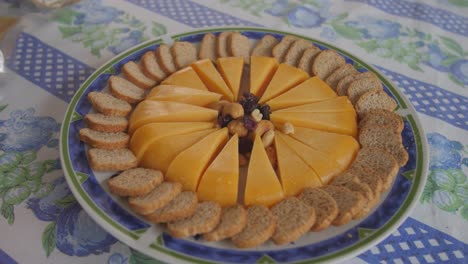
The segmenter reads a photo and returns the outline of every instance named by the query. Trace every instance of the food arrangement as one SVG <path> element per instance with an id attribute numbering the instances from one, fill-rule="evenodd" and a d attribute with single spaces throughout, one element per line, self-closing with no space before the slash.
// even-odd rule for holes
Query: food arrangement
<path id="1" fill-rule="evenodd" d="M 167 223 L 168 232 L 177 238 L 202 234 L 206 241 L 229 239 L 238 247 L 245 248 L 258 246 L 271 238 L 277 244 L 292 242 L 307 232 L 324 230 L 331 225 L 342 225 L 366 215 L 380 199 L 380 194 L 390 188 L 399 169 L 409 158 L 402 144 L 401 133 L 404 121 L 394 111 L 397 103 L 383 91 L 381 81 L 371 72 L 360 73 L 335 51 L 319 49 L 309 42 L 293 36 L 286 36 L 279 40 L 267 34 L 251 50 L 248 38 L 237 32 L 224 32 L 217 36 L 206 34 L 198 49 L 189 42 L 176 42 L 170 47 L 164 45 L 143 55 L 139 63 L 130 61 L 122 67 L 123 76 L 112 76 L 108 82 L 109 92 L 90 92 L 87 97 L 97 112 L 85 116 L 87 127 L 80 131 L 80 139 L 91 147 L 88 152 L 89 163 L 94 170 L 118 170 L 123 172 L 108 180 L 109 190 L 118 196 L 127 197 L 130 208 L 153 223 Z"/>

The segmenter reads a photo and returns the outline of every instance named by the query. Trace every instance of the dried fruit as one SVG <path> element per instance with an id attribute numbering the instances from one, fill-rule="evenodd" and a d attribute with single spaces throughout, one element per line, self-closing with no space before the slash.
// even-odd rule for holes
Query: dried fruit
<path id="1" fill-rule="evenodd" d="M 239 100 L 239 102 L 242 106 L 244 108 L 244 112 L 245 114 L 249 114 L 258 107 L 258 103 L 259 99 L 258 97 L 251 93 L 244 93 L 243 98 Z"/>
<path id="2" fill-rule="evenodd" d="M 218 120 L 217 120 L 220 127 L 223 128 L 225 127 L 233 120 L 231 116 L 229 115 L 220 115 L 222 114 L 218 115 Z"/>
<path id="3" fill-rule="evenodd" d="M 248 116 L 245 115 L 243 118 L 243 120 L 245 128 L 250 131 L 254 131 L 257 127 L 257 123 L 252 119 Z"/>
<path id="4" fill-rule="evenodd" d="M 265 120 L 270 120 L 270 106 L 267 104 L 265 104 L 259 108 L 260 112 L 263 116 L 262 119 Z"/>
<path id="5" fill-rule="evenodd" d="M 252 151 L 253 143 L 252 141 L 245 137 L 241 137 L 243 138 L 239 138 L 239 153 L 243 154 L 250 153 Z"/>

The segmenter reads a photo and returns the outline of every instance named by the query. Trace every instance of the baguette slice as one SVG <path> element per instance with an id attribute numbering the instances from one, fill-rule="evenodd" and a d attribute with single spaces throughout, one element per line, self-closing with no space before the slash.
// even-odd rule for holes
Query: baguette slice
<path id="1" fill-rule="evenodd" d="M 358 193 L 364 197 L 364 201 L 362 209 L 358 211 L 353 215 L 353 219 L 358 219 L 363 217 L 368 214 L 373 206 L 376 202 L 376 197 L 368 185 L 364 183 L 360 183 L 355 181 L 350 181 L 343 185 L 342 186 L 353 192 L 354 192 Z M 377 197 L 380 198 L 380 196 Z"/>
<path id="2" fill-rule="evenodd" d="M 312 74 L 312 66 L 314 61 L 316 57 L 321 51 L 318 47 L 314 46 L 312 46 L 305 50 L 299 61 L 298 65 L 298 69 L 299 68 L 306 72 L 310 75 Z"/>
<path id="3" fill-rule="evenodd" d="M 337 218 L 333 221 L 333 225 L 338 226 L 343 225 L 347 223 L 353 219 L 353 216 L 357 214 L 363 207 L 365 202 L 364 198 L 361 194 L 351 191 L 344 187 L 331 185 L 322 187 L 329 195 L 333 197 L 337 204 L 339 212 Z"/>
<path id="4" fill-rule="evenodd" d="M 128 61 L 122 68 L 122 71 L 126 78 L 128 80 L 137 86 L 143 89 L 148 89 L 156 85 L 157 82 L 147 77 L 143 72 L 139 65 L 132 61 Z"/>
<path id="5" fill-rule="evenodd" d="M 80 140 L 94 148 L 109 149 L 119 149 L 127 147 L 129 140 L 129 135 L 123 132 L 119 132 L 113 133 L 96 131 L 88 128 L 82 128 L 79 132 L 79 136 Z"/>
<path id="6" fill-rule="evenodd" d="M 167 227 L 171 235 L 177 238 L 189 237 L 194 235 L 207 233 L 213 230 L 219 223 L 221 218 L 221 214 L 222 208 L 218 203 L 210 201 L 205 201 L 207 202 L 202 202 L 197 205 L 195 213 L 191 216 L 187 218 L 173 222 L 168 223 Z"/>
<path id="7" fill-rule="evenodd" d="M 370 78 L 364 78 L 356 80 L 350 83 L 347 90 L 347 94 L 351 102 L 355 105 L 357 101 L 362 95 L 368 91 L 375 90 L 383 90 L 383 87 L 381 81 L 377 78 L 372 77 Z"/>
<path id="8" fill-rule="evenodd" d="M 115 97 L 128 102 L 129 103 L 135 103 L 139 102 L 144 99 L 145 91 L 132 83 L 123 78 L 113 75 L 108 80 L 110 92 Z"/>
<path id="9" fill-rule="evenodd" d="M 144 195 L 152 191 L 155 187 L 163 182 L 163 176 L 161 172 L 156 170 L 141 168 L 135 168 L 133 169 L 126 170 L 114 177 L 112 177 L 107 181 L 110 191 L 114 194 L 121 196 L 139 196 Z"/>
<path id="10" fill-rule="evenodd" d="M 216 50 L 218 58 L 219 57 L 228 57 L 231 55 L 228 50 L 228 40 L 230 35 L 234 33 L 229 31 L 224 31 L 218 35 L 217 40 Z"/>
<path id="11" fill-rule="evenodd" d="M 235 235 L 231 238 L 232 242 L 239 248 L 251 248 L 260 245 L 266 241 L 274 234 L 276 226 L 276 222 L 274 216 L 266 206 L 260 205 L 252 205 L 247 210 L 247 222 L 245 228 L 239 233 Z"/>
<path id="12" fill-rule="evenodd" d="M 250 43 L 248 37 L 245 36 L 240 33 L 236 32 L 234 32 L 229 36 L 227 45 L 228 49 L 230 55 L 236 57 L 243 57 L 244 61 L 244 63 L 249 64 L 250 64 Z"/>
<path id="13" fill-rule="evenodd" d="M 191 191 L 184 191 L 179 194 L 172 200 L 168 204 L 163 207 L 158 209 L 145 217 L 149 221 L 156 223 L 161 223 L 177 221 L 192 216 L 195 212 L 197 205 L 198 201 L 196 193 Z"/>
<path id="14" fill-rule="evenodd" d="M 307 49 L 313 46 L 313 44 L 306 40 L 302 39 L 298 39 L 293 42 L 287 51 L 284 58 L 284 63 L 297 67 L 301 58 L 305 51 Z"/>
<path id="15" fill-rule="evenodd" d="M 88 99 L 94 108 L 99 112 L 105 115 L 112 116 L 117 116 L 124 117 L 128 115 L 132 109 L 131 105 L 127 102 L 120 99 L 114 97 L 110 94 L 102 92 L 90 92 L 88 95 Z"/>
<path id="16" fill-rule="evenodd" d="M 365 115 L 369 111 L 375 109 L 382 109 L 390 111 L 394 111 L 397 107 L 397 104 L 394 99 L 390 97 L 387 93 L 382 90 L 372 90 L 367 92 L 360 96 L 355 105 L 356 111 L 360 116 Z"/>
<path id="17" fill-rule="evenodd" d="M 277 45 L 279 41 L 274 37 L 271 35 L 265 35 L 255 46 L 252 51 L 252 56 L 258 56 L 271 57 L 273 56 L 272 51 L 273 47 Z"/>
<path id="18" fill-rule="evenodd" d="M 316 219 L 314 208 L 307 205 L 297 198 L 295 197 L 288 197 L 272 207 L 271 211 L 275 219 L 277 224 L 275 232 L 272 237 L 272 240 L 278 245 L 289 243 L 297 239 L 309 231 L 314 224 Z"/>
<path id="19" fill-rule="evenodd" d="M 217 39 L 215 35 L 211 33 L 206 33 L 208 34 L 205 34 L 201 42 L 199 50 L 198 57 L 200 59 L 209 59 L 214 63 L 216 62 L 217 58 Z"/>
<path id="20" fill-rule="evenodd" d="M 196 48 L 192 43 L 183 41 L 177 41 L 172 45 L 171 50 L 172 56 L 174 59 L 175 65 L 177 69 L 180 69 L 185 67 L 189 65 L 197 60 L 197 52 Z"/>
<path id="21" fill-rule="evenodd" d="M 363 147 L 376 147 L 381 148 L 391 154 L 397 161 L 400 166 L 404 166 L 408 160 L 408 154 L 403 145 L 402 144 L 402 139 L 401 134 L 391 129 L 391 127 L 385 126 L 376 126 L 374 127 L 368 127 L 360 131 L 359 136 L 359 141 Z"/>
<path id="22" fill-rule="evenodd" d="M 109 116 L 98 113 L 93 113 L 85 115 L 84 119 L 87 127 L 94 130 L 104 132 L 122 132 L 126 130 L 128 126 L 128 120 L 124 117 L 119 117 Z"/>
<path id="23" fill-rule="evenodd" d="M 241 232 L 244 228 L 247 222 L 246 211 L 242 205 L 237 205 L 223 208 L 222 213 L 221 220 L 217 227 L 212 231 L 203 235 L 203 238 L 208 241 L 217 241 L 225 239 L 233 236 Z"/>
<path id="24" fill-rule="evenodd" d="M 346 171 L 342 174 L 338 176 L 333 180 L 332 185 L 346 185 L 350 181 L 355 181 L 360 183 L 364 183 L 368 185 L 372 191 L 375 197 L 379 197 L 382 191 L 383 187 L 382 177 L 377 174 L 379 173 L 370 167 L 352 166 Z"/>
<path id="25" fill-rule="evenodd" d="M 141 60 L 142 70 L 145 75 L 149 78 L 157 82 L 159 82 L 164 79 L 165 79 L 167 75 L 166 74 L 162 69 L 156 57 L 155 52 L 151 51 L 147 51 L 142 57 Z"/>
<path id="26" fill-rule="evenodd" d="M 352 75 L 360 73 L 355 69 L 353 65 L 346 63 L 335 70 L 331 75 L 327 77 L 325 81 L 332 89 L 336 91 L 337 86 L 340 80 L 349 75 Z"/>
<path id="27" fill-rule="evenodd" d="M 345 59 L 334 50 L 324 50 L 319 53 L 314 60 L 312 67 L 312 74 L 318 77 L 322 80 L 324 80 L 334 72 L 337 69 L 346 63 Z"/>
<path id="28" fill-rule="evenodd" d="M 93 170 L 98 171 L 106 171 L 125 170 L 133 168 L 137 166 L 137 160 L 135 156 L 132 151 L 126 148 L 122 149 L 110 150 L 104 149 L 92 148 L 88 150 L 88 158 L 90 166 Z"/>
<path id="29" fill-rule="evenodd" d="M 382 109 L 375 109 L 367 112 L 364 116 L 359 122 L 359 128 L 364 129 L 368 127 L 377 126 L 386 126 L 399 133 L 401 133 L 404 127 L 404 123 L 402 117 L 396 113 L 388 110 Z"/>
<path id="30" fill-rule="evenodd" d="M 176 71 L 177 69 L 175 64 L 173 55 L 171 53 L 170 49 L 167 45 L 163 44 L 157 48 L 156 53 L 156 57 L 162 69 L 166 74 L 170 74 Z"/>
<path id="31" fill-rule="evenodd" d="M 347 76 L 341 79 L 338 83 L 336 87 L 336 91 L 339 96 L 347 96 L 347 90 L 349 86 L 353 81 L 364 78 L 370 78 L 374 77 L 377 78 L 375 74 L 372 72 L 368 71 L 363 73 L 353 74 Z"/>
<path id="32" fill-rule="evenodd" d="M 338 207 L 336 201 L 325 191 L 319 188 L 305 188 L 299 196 L 299 199 L 307 205 L 313 208 L 315 212 L 316 216 L 316 220 L 314 224 L 311 228 L 311 231 L 320 231 L 325 229 L 330 226 L 338 214 Z"/>
<path id="33" fill-rule="evenodd" d="M 298 40 L 300 38 L 293 36 L 289 35 L 285 35 L 278 44 L 273 47 L 272 52 L 273 57 L 275 57 L 278 61 L 280 63 L 284 62 L 284 58 L 288 50 L 294 41 Z"/>
<path id="34" fill-rule="evenodd" d="M 163 207 L 176 197 L 182 190 L 182 185 L 177 182 L 168 182 L 166 181 L 156 186 L 151 192 L 141 196 L 129 197 L 128 203 L 131 209 L 137 213 L 143 215 L 147 215 L 152 213 L 158 209 Z"/>

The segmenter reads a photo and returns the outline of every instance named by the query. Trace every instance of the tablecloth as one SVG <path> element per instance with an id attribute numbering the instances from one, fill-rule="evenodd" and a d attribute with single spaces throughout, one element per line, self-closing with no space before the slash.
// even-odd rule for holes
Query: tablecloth
<path id="1" fill-rule="evenodd" d="M 316 0 L 253 0 L 127 0 L 123 1 L 101 0 L 83 0 L 77 4 L 56 10 L 35 9 L 26 1 L 0 0 L 0 15 L 14 15 L 21 18 L 8 44 L 4 39 L 1 47 L 6 58 L 4 73 L 0 74 L 0 263 L 160 263 L 128 247 L 101 229 L 80 207 L 69 190 L 60 167 L 58 146 L 60 125 L 68 103 L 82 82 L 98 67 L 117 54 L 143 41 L 166 34 L 218 26 L 258 26 L 299 33 L 327 42 L 352 53 L 372 64 L 399 87 L 415 107 L 422 122 L 430 148 L 430 160 L 428 180 L 416 207 L 405 222 L 381 243 L 352 259 L 347 263 L 467 263 L 468 215 L 468 5 L 467 0 L 350 0 L 338 1 Z"/>

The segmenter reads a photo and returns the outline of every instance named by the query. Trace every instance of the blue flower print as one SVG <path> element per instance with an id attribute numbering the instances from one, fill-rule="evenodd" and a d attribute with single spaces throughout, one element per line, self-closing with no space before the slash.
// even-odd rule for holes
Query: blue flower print
<path id="1" fill-rule="evenodd" d="M 290 11 L 288 15 L 288 20 L 293 26 L 302 28 L 306 28 L 319 27 L 325 20 L 325 18 L 321 17 L 320 13 L 317 11 L 303 6 L 299 6 Z"/>
<path id="2" fill-rule="evenodd" d="M 297 3 L 293 2 L 289 2 L 286 0 L 277 0 L 273 3 L 271 8 L 265 10 L 265 12 L 271 15 L 279 17 L 284 17 L 291 25 L 295 27 L 306 28 L 318 27 L 326 21 L 325 17 L 329 17 L 328 10 L 331 4 L 327 1 L 316 1 L 315 5 L 302 4 L 305 1 L 300 1 Z"/>
<path id="3" fill-rule="evenodd" d="M 110 6 L 102 6 L 101 1 L 100 0 L 96 1 L 83 1 L 78 4 L 73 6 L 73 10 L 78 13 L 75 17 L 74 24 L 76 25 L 87 24 L 85 25 L 102 24 L 107 24 L 117 19 L 120 15 L 124 14 L 124 12 Z"/>
<path id="4" fill-rule="evenodd" d="M 271 8 L 265 10 L 265 12 L 271 15 L 280 17 L 283 16 L 287 15 L 289 8 L 288 0 L 278 0 L 273 3 Z"/>
<path id="5" fill-rule="evenodd" d="M 107 263 L 108 264 L 126 264 L 128 259 L 129 258 L 127 258 L 123 256 L 119 253 L 114 253 L 108 258 Z"/>
<path id="6" fill-rule="evenodd" d="M 429 133 L 428 136 L 428 141 L 430 145 L 430 169 L 432 170 L 440 168 L 441 169 L 450 169 L 448 168 L 460 169 L 462 164 L 462 157 L 460 153 L 463 149 L 463 145 L 459 142 L 455 141 L 450 141 L 444 136 L 438 133 Z"/>
<path id="7" fill-rule="evenodd" d="M 447 67 L 442 64 L 445 59 L 447 59 L 447 55 L 443 54 L 439 46 L 433 43 L 427 45 L 428 57 L 428 58 L 424 63 L 429 66 L 435 69 L 440 71 L 445 72 L 449 71 L 448 67 Z"/>
<path id="8" fill-rule="evenodd" d="M 64 208 L 56 203 L 58 201 L 68 196 L 72 195 L 69 189 L 64 177 L 60 177 L 51 184 L 55 186 L 52 192 L 51 192 L 46 196 L 42 198 L 31 198 L 27 201 L 27 205 L 29 209 L 31 209 L 37 218 L 43 221 L 53 221 L 57 218 Z"/>
<path id="9" fill-rule="evenodd" d="M 450 70 L 453 76 L 459 81 L 465 85 L 468 85 L 468 60 L 466 59 L 462 59 L 457 61 L 450 66 Z"/>
<path id="10" fill-rule="evenodd" d="M 119 43 L 115 45 L 109 46 L 109 50 L 115 54 L 118 54 L 135 45 L 139 43 L 143 40 L 143 36 L 144 37 L 142 32 L 137 30 L 132 30 L 128 36 L 128 37 L 122 39 Z"/>
<path id="11" fill-rule="evenodd" d="M 365 16 L 361 16 L 358 21 L 349 21 L 345 22 L 346 25 L 355 28 L 359 30 L 361 34 L 363 39 L 385 39 L 398 38 L 400 34 L 400 30 L 401 26 L 399 23 L 386 20 L 377 19 L 372 17 Z"/>
<path id="12" fill-rule="evenodd" d="M 321 33 L 320 32 L 320 36 L 330 41 L 335 41 L 337 37 L 336 33 L 332 28 L 328 27 L 324 27 Z"/>

